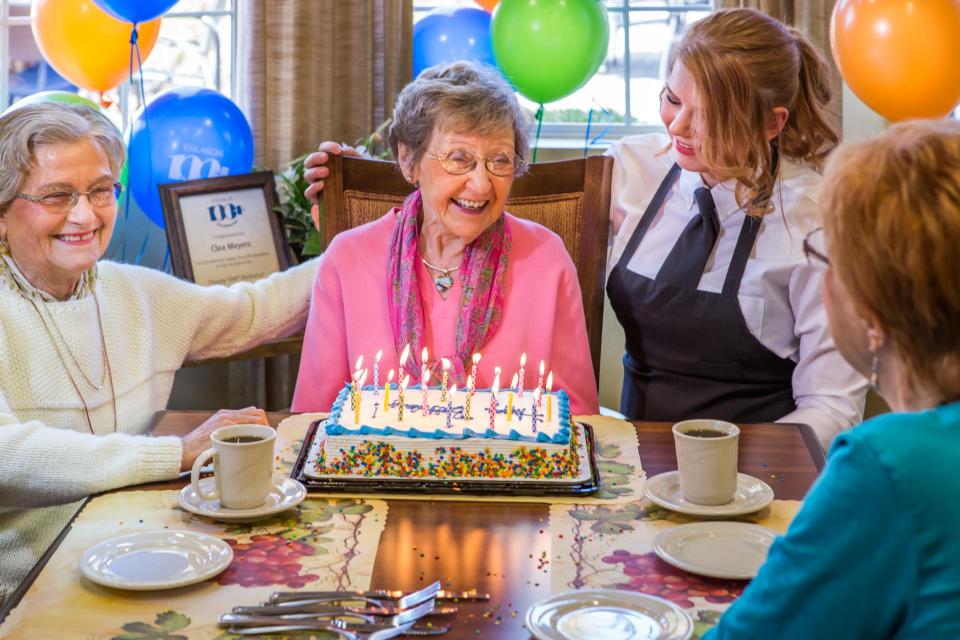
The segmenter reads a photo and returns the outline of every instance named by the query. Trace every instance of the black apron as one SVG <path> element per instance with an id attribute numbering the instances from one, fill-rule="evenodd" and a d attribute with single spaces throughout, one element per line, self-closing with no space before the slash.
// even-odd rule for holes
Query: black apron
<path id="1" fill-rule="evenodd" d="M 777 356 L 756 339 L 745 323 L 737 296 L 741 280 L 760 227 L 760 218 L 746 216 L 720 293 L 684 288 L 646 277 L 628 270 L 627 266 L 680 173 L 680 166 L 674 165 L 659 187 L 608 279 L 607 290 L 614 311 L 625 332 L 624 378 L 620 410 L 627 418 L 670 422 L 694 418 L 711 418 L 739 422 L 771 422 L 796 409 L 792 388 L 793 361 Z"/>

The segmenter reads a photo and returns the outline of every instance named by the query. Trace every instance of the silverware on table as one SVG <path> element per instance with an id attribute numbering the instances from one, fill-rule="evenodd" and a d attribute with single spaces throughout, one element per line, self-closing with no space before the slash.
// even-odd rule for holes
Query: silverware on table
<path id="1" fill-rule="evenodd" d="M 379 600 L 399 600 L 407 596 L 403 591 L 395 590 L 370 590 L 366 591 L 303 591 L 275 592 L 270 595 L 270 604 L 278 604 L 314 600 L 322 601 L 347 596 L 358 598 L 371 598 Z M 457 591 L 439 590 L 434 594 L 434 598 L 439 601 L 457 600 L 462 601 L 489 601 L 491 596 L 487 593 L 479 592 L 475 589 L 463 591 Z"/>
<path id="2" fill-rule="evenodd" d="M 245 636 L 280 634 L 296 631 L 327 631 L 338 635 L 346 640 L 388 640 L 407 633 L 413 627 L 413 623 L 395 627 L 384 627 L 368 633 L 350 631 L 331 624 L 319 622 L 315 623 L 305 623 L 287 624 L 258 627 L 231 627 L 227 629 L 228 633 Z"/>
<path id="3" fill-rule="evenodd" d="M 281 615 L 270 615 L 264 614 L 254 615 L 237 612 L 235 607 L 234 612 L 222 615 L 219 620 L 219 626 L 224 627 L 228 626 L 241 627 L 259 626 L 275 624 L 282 622 L 291 624 L 310 623 L 328 620 L 351 624 L 346 621 L 352 618 L 377 627 L 388 626 L 400 626 L 417 620 L 433 612 L 435 603 L 432 599 L 417 606 L 399 612 L 393 615 L 380 619 L 374 614 L 370 614 L 361 609 L 345 608 L 331 608 L 318 612 L 285 613 Z"/>

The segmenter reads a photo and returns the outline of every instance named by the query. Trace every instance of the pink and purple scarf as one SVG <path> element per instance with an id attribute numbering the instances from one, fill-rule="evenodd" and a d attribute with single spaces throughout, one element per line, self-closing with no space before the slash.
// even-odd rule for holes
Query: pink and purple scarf
<path id="1" fill-rule="evenodd" d="M 466 248 L 459 271 L 462 287 L 459 316 L 455 340 L 456 356 L 452 361 L 454 380 L 463 385 L 472 355 L 495 333 L 501 321 L 504 296 L 504 284 L 511 244 L 511 233 L 505 217 L 501 217 Z M 424 330 L 424 312 L 417 279 L 418 245 L 419 226 L 418 217 L 421 205 L 421 195 L 419 189 L 410 194 L 399 209 L 394 209 L 397 219 L 387 257 L 388 278 L 387 287 L 388 305 L 395 344 L 398 355 L 409 343 L 411 352 L 405 368 L 413 380 L 419 380 L 421 363 L 416 362 L 421 353 Z"/>

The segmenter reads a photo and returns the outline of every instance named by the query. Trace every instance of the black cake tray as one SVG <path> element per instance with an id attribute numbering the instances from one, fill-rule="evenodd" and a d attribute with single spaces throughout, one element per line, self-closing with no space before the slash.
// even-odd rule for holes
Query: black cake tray
<path id="1" fill-rule="evenodd" d="M 600 483 L 596 457 L 596 449 L 592 426 L 578 422 L 583 429 L 590 475 L 587 480 L 564 482 L 489 480 L 462 480 L 407 478 L 346 478 L 338 476 L 312 477 L 303 472 L 318 426 L 325 420 L 319 420 L 311 423 L 290 476 L 305 485 L 309 491 L 337 493 L 409 494 L 416 493 L 481 495 L 486 496 L 586 496 L 598 491 Z"/>

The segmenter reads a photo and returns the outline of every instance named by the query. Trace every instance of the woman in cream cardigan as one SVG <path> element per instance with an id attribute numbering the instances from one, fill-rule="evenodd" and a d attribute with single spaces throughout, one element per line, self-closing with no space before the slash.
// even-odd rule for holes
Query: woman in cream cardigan
<path id="1" fill-rule="evenodd" d="M 87 107 L 43 104 L 20 108 L 0 118 L 0 552 L 0 601 L 14 588 L 80 506 L 78 500 L 97 491 L 176 477 L 208 446 L 209 433 L 221 426 L 237 423 L 266 423 L 264 412 L 254 408 L 220 412 L 184 438 L 145 436 L 155 412 L 165 408 L 175 373 L 185 360 L 226 356 L 304 328 L 316 263 L 307 263 L 255 283 L 202 287 L 144 267 L 98 261 L 108 247 L 117 215 L 118 177 L 126 155 L 119 132 L 103 115 Z"/>

